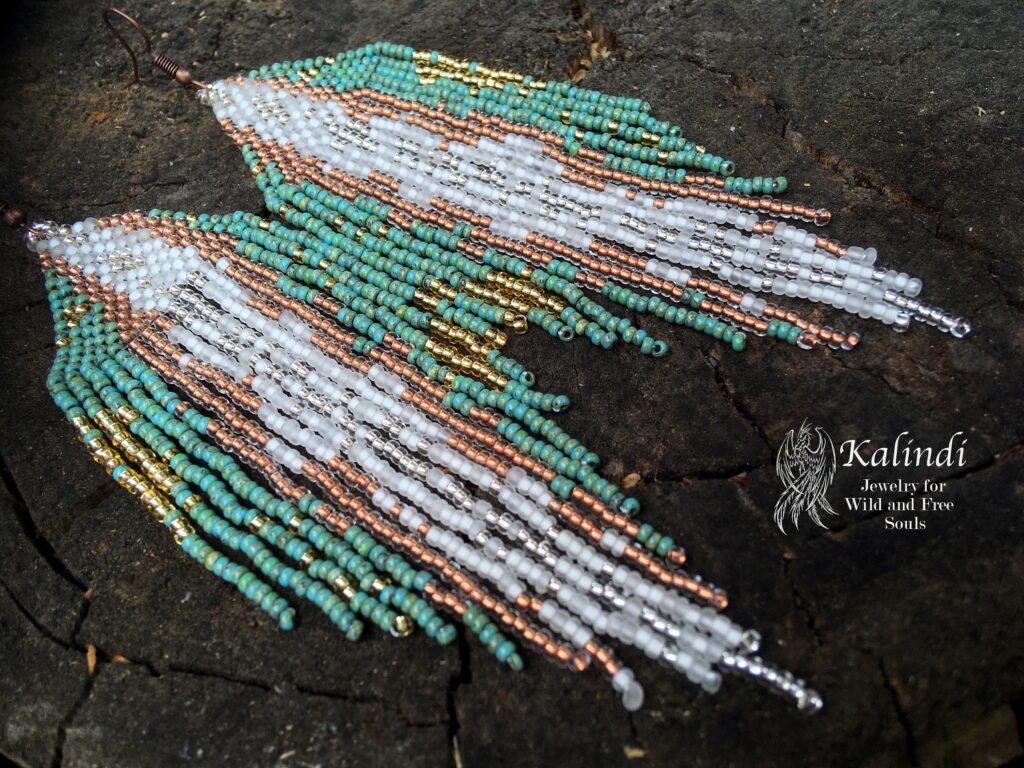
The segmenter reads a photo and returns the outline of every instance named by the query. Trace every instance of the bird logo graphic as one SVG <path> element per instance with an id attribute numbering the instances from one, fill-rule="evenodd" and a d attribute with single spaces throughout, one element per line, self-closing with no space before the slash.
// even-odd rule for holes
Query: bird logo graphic
<path id="1" fill-rule="evenodd" d="M 786 487 L 775 506 L 774 519 L 780 530 L 786 535 L 785 522 L 787 517 L 798 530 L 800 516 L 805 513 L 816 524 L 824 528 L 829 528 L 821 519 L 821 512 L 836 515 L 825 495 L 833 480 L 836 469 L 836 458 L 834 446 L 828 433 L 819 427 L 814 427 L 805 420 L 798 430 L 790 430 L 785 437 L 777 455 L 776 466 L 777 474 Z"/>

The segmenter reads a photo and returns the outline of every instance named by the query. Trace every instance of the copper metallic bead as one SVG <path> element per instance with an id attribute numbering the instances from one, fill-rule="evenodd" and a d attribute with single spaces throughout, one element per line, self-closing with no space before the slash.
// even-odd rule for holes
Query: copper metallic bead
<path id="1" fill-rule="evenodd" d="M 0 219 L 4 225 L 13 228 L 17 228 L 23 225 L 27 217 L 25 211 L 18 207 L 9 207 L 4 209 Z"/>

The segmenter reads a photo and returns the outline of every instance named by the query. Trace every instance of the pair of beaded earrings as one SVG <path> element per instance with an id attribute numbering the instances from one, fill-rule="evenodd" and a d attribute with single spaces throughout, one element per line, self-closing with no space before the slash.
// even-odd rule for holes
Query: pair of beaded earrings
<path id="1" fill-rule="evenodd" d="M 549 417 L 568 406 L 568 398 L 535 389 L 534 375 L 502 351 L 509 335 L 535 325 L 564 342 L 581 335 L 605 349 L 621 341 L 657 357 L 669 346 L 606 307 L 615 304 L 703 332 L 741 352 L 749 336 L 767 336 L 798 347 L 853 348 L 859 335 L 809 321 L 768 299 L 785 296 L 822 303 L 905 330 L 915 319 L 962 337 L 969 324 L 918 299 L 920 280 L 875 266 L 875 250 L 844 246 L 789 222 L 825 224 L 829 213 L 775 200 L 785 178 L 736 178 L 732 163 L 696 145 L 644 103 L 384 42 L 328 57 L 280 63 L 207 84 L 150 49 L 148 35 L 126 14 L 108 8 L 107 25 L 118 15 L 140 31 L 153 64 L 197 92 L 239 146 L 274 219 L 247 212 L 216 215 L 153 210 L 87 220 L 68 226 L 35 221 L 24 228 L 45 272 L 58 346 L 48 388 L 95 459 L 169 530 L 183 550 L 289 630 L 297 617 L 285 594 L 313 603 L 351 640 L 370 623 L 398 637 L 420 630 L 441 644 L 453 642 L 460 622 L 502 663 L 521 670 L 520 647 L 529 647 L 580 672 L 597 663 L 630 711 L 642 706 L 643 688 L 607 643 L 632 646 L 712 693 L 726 672 L 753 678 L 813 713 L 823 702 L 804 682 L 758 657 L 759 636 L 725 617 L 726 593 L 683 569 L 686 553 L 668 536 L 632 521 L 639 504 L 597 471 L 600 458 Z"/>

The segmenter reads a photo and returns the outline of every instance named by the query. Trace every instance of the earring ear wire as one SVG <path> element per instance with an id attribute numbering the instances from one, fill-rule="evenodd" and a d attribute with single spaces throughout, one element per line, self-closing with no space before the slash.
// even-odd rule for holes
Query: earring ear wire
<path id="1" fill-rule="evenodd" d="M 153 52 L 150 35 L 138 20 L 122 10 L 112 7 L 107 7 L 102 14 L 103 20 L 109 30 L 128 53 L 131 59 L 133 74 L 133 82 L 139 83 L 140 79 L 137 56 L 122 33 L 115 27 L 114 20 L 118 18 L 126 22 L 138 32 L 143 42 L 143 51 L 150 59 L 151 64 L 185 87 L 193 87 L 199 89 L 206 88 L 205 83 L 194 79 L 190 70 L 178 64 L 169 57 L 163 54 Z"/>

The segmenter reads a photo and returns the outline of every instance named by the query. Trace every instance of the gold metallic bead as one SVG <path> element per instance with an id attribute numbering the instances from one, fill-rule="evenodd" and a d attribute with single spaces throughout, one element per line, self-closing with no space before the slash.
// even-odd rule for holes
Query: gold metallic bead
<path id="1" fill-rule="evenodd" d="M 312 551 L 308 550 L 299 558 L 298 564 L 303 570 L 307 570 L 312 566 L 316 559 L 315 555 Z"/>
<path id="2" fill-rule="evenodd" d="M 407 637 L 413 633 L 415 626 L 414 621 L 409 617 L 403 614 L 399 614 L 395 619 L 394 630 L 400 637 Z"/>
<path id="3" fill-rule="evenodd" d="M 483 334 L 483 338 L 489 342 L 498 345 L 501 341 L 502 337 L 508 337 L 501 331 L 493 327 L 486 330 Z"/>
<path id="4" fill-rule="evenodd" d="M 434 310 L 440 302 L 440 298 L 431 295 L 417 288 L 414 293 L 414 300 L 431 310 Z"/>
<path id="5" fill-rule="evenodd" d="M 170 504 L 162 503 L 153 509 L 153 517 L 160 523 L 164 523 L 167 517 L 174 509 Z"/>
<path id="6" fill-rule="evenodd" d="M 247 526 L 250 532 L 257 535 L 263 527 L 270 522 L 270 518 L 262 514 L 258 514 L 250 520 Z"/>
<path id="7" fill-rule="evenodd" d="M 305 518 L 302 515 L 296 514 L 289 519 L 286 524 L 288 529 L 297 534 L 301 528 Z"/>
<path id="8" fill-rule="evenodd" d="M 445 284 L 440 281 L 435 281 L 435 284 L 431 286 L 431 289 L 445 298 L 453 301 L 458 295 L 459 291 L 449 285 Z"/>
<path id="9" fill-rule="evenodd" d="M 160 488 L 166 492 L 170 492 L 173 487 L 177 484 L 178 480 L 177 476 L 170 472 L 161 470 L 158 475 L 154 476 L 154 480 Z"/>
<path id="10" fill-rule="evenodd" d="M 343 574 L 338 574 L 331 582 L 332 588 L 339 592 L 343 590 L 351 588 L 351 582 L 349 578 Z"/>
<path id="11" fill-rule="evenodd" d="M 137 449 L 137 453 L 140 463 L 155 461 L 157 457 L 149 448 L 135 440 L 134 442 Z"/>
<path id="12" fill-rule="evenodd" d="M 181 507 L 185 512 L 189 512 L 202 502 L 202 497 L 197 494 L 192 494 L 182 502 Z"/>
<path id="13" fill-rule="evenodd" d="M 189 523 L 183 518 L 177 518 L 168 526 L 175 539 L 180 546 L 184 540 L 196 532 Z"/>
<path id="14" fill-rule="evenodd" d="M 150 505 L 152 513 L 155 519 L 162 522 L 173 509 L 173 503 L 164 494 L 157 492 L 156 497 L 156 501 Z"/>
<path id="15" fill-rule="evenodd" d="M 352 582 L 348 578 L 343 575 L 338 575 L 331 582 L 332 589 L 347 602 L 351 601 L 357 593 L 353 586 Z"/>
<path id="16" fill-rule="evenodd" d="M 121 421 L 129 424 L 141 417 L 141 413 L 129 404 L 123 404 L 117 409 L 116 414 Z"/>
<path id="17" fill-rule="evenodd" d="M 141 497 L 143 502 L 152 509 L 168 501 L 167 497 L 163 494 L 154 486 L 143 479 L 145 486 L 143 493 Z"/>
<path id="18" fill-rule="evenodd" d="M 58 347 L 62 348 L 68 346 L 71 342 L 71 338 L 68 336 L 63 336 L 58 338 L 55 344 Z"/>
<path id="19" fill-rule="evenodd" d="M 149 487 L 150 488 L 143 488 L 141 493 L 139 495 L 140 501 L 151 510 L 151 512 L 161 505 L 162 499 L 153 488 Z"/>
<path id="20" fill-rule="evenodd" d="M 529 311 L 532 308 L 530 304 L 514 297 L 510 297 L 506 299 L 508 307 L 524 316 L 524 323 L 526 319 L 525 316 Z"/>
<path id="21" fill-rule="evenodd" d="M 141 467 L 146 474 L 155 485 L 163 490 L 168 491 L 177 481 L 176 476 L 172 474 L 168 468 L 158 461 L 152 456 L 148 456 L 141 461 Z"/>
<path id="22" fill-rule="evenodd" d="M 102 463 L 115 458 L 113 450 L 103 444 L 93 450 L 93 455 L 96 460 Z"/>
<path id="23" fill-rule="evenodd" d="M 139 476 L 130 470 L 121 472 L 118 483 L 123 487 L 133 494 L 139 497 L 145 504 L 147 500 L 146 495 L 150 489 L 144 487 L 142 480 Z"/>
<path id="24" fill-rule="evenodd" d="M 479 298 L 490 299 L 496 297 L 496 293 L 486 288 L 473 280 L 467 280 L 463 287 L 465 293 Z"/>
<path id="25" fill-rule="evenodd" d="M 665 165 L 668 161 L 669 155 L 668 151 L 662 150 L 658 152 L 657 159 L 658 164 Z"/>

